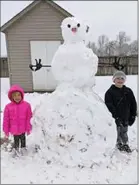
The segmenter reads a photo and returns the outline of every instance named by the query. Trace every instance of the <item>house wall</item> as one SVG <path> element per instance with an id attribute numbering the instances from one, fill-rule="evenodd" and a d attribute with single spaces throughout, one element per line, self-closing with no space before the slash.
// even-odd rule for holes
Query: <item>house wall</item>
<path id="1" fill-rule="evenodd" d="M 7 58 L 8 57 L 1 57 L 0 60 L 0 77 L 4 78 L 9 77 L 8 63 Z"/>
<path id="2" fill-rule="evenodd" d="M 10 81 L 11 85 L 15 84 L 19 84 L 23 87 L 25 91 L 32 91 L 33 87 L 32 72 L 29 68 L 29 64 L 31 63 L 30 42 L 32 40 L 40 40 L 38 41 L 44 40 L 42 41 L 49 40 L 62 40 L 61 30 L 60 26 L 62 21 L 65 17 L 60 12 L 50 5 L 45 1 L 46 2 L 41 2 L 24 16 L 19 20 L 6 30 L 7 49 L 9 64 L 9 69 Z"/>

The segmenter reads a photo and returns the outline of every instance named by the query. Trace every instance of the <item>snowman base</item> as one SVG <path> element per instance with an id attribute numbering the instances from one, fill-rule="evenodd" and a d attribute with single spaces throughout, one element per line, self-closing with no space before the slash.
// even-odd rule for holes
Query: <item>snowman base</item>
<path id="1" fill-rule="evenodd" d="M 50 160 L 57 163 L 70 166 L 76 166 L 80 165 L 89 167 L 91 164 L 100 162 L 99 159 L 104 159 L 104 154 L 108 146 L 107 140 L 110 140 L 111 146 L 112 148 L 116 138 L 113 137 L 115 130 L 109 123 L 114 121 L 113 120 L 107 109 L 104 104 L 96 94 L 92 92 L 88 93 L 85 93 L 79 89 L 72 87 L 67 88 L 62 90 L 62 87 L 60 87 L 48 98 L 43 100 L 41 105 L 36 111 L 34 117 L 37 116 L 37 125 L 43 124 L 43 133 L 45 130 L 45 135 L 43 135 L 43 143 L 41 137 L 40 145 L 42 153 Z M 106 132 L 110 132 L 109 136 Z M 103 110 L 103 113 L 99 112 Z"/>

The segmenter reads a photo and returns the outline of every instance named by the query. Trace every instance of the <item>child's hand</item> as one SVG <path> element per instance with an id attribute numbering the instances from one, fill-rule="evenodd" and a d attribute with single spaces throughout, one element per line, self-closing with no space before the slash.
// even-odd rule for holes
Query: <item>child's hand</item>
<path id="1" fill-rule="evenodd" d="M 30 135 L 30 132 L 27 132 L 27 135 Z"/>
<path id="2" fill-rule="evenodd" d="M 4 139 L 6 142 L 9 138 L 9 136 L 5 135 Z"/>
<path id="3" fill-rule="evenodd" d="M 135 121 L 136 117 L 134 116 L 132 116 L 129 120 L 129 126 L 132 126 Z"/>

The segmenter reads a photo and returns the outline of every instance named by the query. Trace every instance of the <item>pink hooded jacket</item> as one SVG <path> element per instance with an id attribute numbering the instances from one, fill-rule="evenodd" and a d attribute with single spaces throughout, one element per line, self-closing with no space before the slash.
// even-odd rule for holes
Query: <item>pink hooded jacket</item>
<path id="1" fill-rule="evenodd" d="M 32 126 L 30 122 L 32 116 L 32 112 L 30 104 L 28 102 L 24 101 L 24 92 L 22 88 L 17 85 L 13 85 L 10 89 L 8 93 L 8 96 L 11 101 L 11 103 L 7 104 L 4 111 L 3 124 L 3 130 L 5 134 L 5 135 L 9 136 L 9 132 L 10 133 L 13 135 L 19 135 L 23 133 L 27 133 L 29 134 L 31 132 Z M 22 97 L 22 99 L 20 103 L 15 103 L 12 99 L 12 93 L 14 92 L 17 91 L 21 93 Z"/>

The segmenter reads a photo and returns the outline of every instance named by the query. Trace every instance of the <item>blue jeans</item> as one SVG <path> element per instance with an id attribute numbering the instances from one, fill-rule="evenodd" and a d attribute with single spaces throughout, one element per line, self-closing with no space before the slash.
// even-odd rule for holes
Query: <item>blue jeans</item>
<path id="1" fill-rule="evenodd" d="M 117 126 L 117 144 L 121 143 L 122 144 L 127 144 L 128 142 L 128 133 L 127 135 L 128 130 L 128 126 L 126 126 L 120 125 L 122 126 Z"/>

